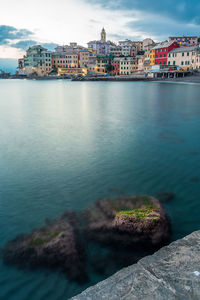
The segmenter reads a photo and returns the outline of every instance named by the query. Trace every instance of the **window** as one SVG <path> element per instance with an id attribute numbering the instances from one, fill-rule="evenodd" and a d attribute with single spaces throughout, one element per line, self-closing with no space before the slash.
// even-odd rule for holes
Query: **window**
<path id="1" fill-rule="evenodd" d="M 170 65 L 170 61 L 169 60 L 168 65 Z"/>
<path id="2" fill-rule="evenodd" d="M 176 65 L 176 63 L 177 62 L 173 61 L 173 65 Z"/>
<path id="3" fill-rule="evenodd" d="M 187 56 L 189 56 L 189 52 L 187 52 Z"/>
<path id="4" fill-rule="evenodd" d="M 184 56 L 184 52 L 182 52 L 182 58 Z"/>

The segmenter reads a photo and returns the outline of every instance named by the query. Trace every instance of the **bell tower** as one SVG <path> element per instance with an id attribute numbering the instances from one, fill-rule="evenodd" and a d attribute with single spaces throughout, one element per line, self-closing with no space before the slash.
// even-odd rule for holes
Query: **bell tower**
<path id="1" fill-rule="evenodd" d="M 106 41 L 106 32 L 104 28 L 103 28 L 101 32 L 101 41 L 107 42 Z"/>

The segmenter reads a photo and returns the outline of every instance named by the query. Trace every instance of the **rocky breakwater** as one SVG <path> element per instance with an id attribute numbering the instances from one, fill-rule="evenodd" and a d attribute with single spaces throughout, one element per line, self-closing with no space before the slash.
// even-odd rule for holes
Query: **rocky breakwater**
<path id="1" fill-rule="evenodd" d="M 64 273 L 65 273 L 70 280 L 75 280 L 80 283 L 88 278 L 85 269 L 85 253 L 79 242 L 79 236 L 76 228 L 69 222 L 68 217 L 71 219 L 71 213 L 67 213 L 66 215 L 56 220 L 37 230 L 35 230 L 29 234 L 22 235 L 7 243 L 2 252 L 4 262 L 7 264 L 14 264 L 21 268 L 27 268 L 34 269 L 44 267 L 55 269 Z"/>
<path id="2" fill-rule="evenodd" d="M 102 199 L 96 202 L 87 212 L 86 218 L 87 222 L 86 229 L 87 238 L 98 242 L 117 247 L 133 247 L 138 246 L 155 249 L 160 247 L 169 243 L 171 230 L 170 229 L 170 223 L 159 201 L 153 197 L 144 195 L 142 196 L 134 196 L 122 197 L 111 199 Z"/>
<path id="3" fill-rule="evenodd" d="M 13 264 L 23 268 L 51 268 L 65 273 L 70 280 L 74 280 L 79 283 L 83 283 L 89 280 L 89 275 L 86 270 L 90 269 L 99 274 L 108 276 L 112 274 L 114 270 L 118 269 L 136 262 L 143 257 L 154 252 L 161 247 L 169 243 L 171 230 L 170 229 L 170 223 L 159 201 L 153 197 L 144 195 L 142 196 L 130 196 L 99 200 L 86 210 L 78 213 L 68 211 L 56 220 L 48 222 L 44 227 L 34 230 L 29 234 L 24 234 L 9 242 L 5 246 L 2 251 L 4 263 L 9 264 Z M 101 253 L 102 248 L 107 248 L 106 255 L 104 251 Z M 98 249 L 94 255 L 93 248 Z"/>

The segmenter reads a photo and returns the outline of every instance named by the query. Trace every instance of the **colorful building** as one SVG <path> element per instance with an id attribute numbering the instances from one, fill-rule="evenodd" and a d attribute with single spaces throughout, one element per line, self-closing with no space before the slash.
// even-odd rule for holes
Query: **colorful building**
<path id="1" fill-rule="evenodd" d="M 164 42 L 157 45 L 152 49 L 155 50 L 155 65 L 167 65 L 168 55 L 168 53 L 172 50 L 176 48 L 179 48 L 179 46 L 176 42 L 170 41 L 172 42 Z"/>
<path id="2" fill-rule="evenodd" d="M 109 63 L 109 59 L 110 59 L 108 55 L 97 55 L 96 58 L 96 67 L 95 69 L 96 73 L 100 73 L 103 74 L 107 73 L 107 68 Z"/>
<path id="3" fill-rule="evenodd" d="M 145 51 L 149 50 L 154 47 L 151 45 L 154 45 L 155 47 L 155 42 L 150 38 L 147 38 L 143 40 L 142 45 L 142 50 Z"/>
<path id="4" fill-rule="evenodd" d="M 183 47 L 175 49 L 174 49 L 168 53 L 168 66 L 179 67 L 183 70 L 187 71 L 197 69 L 199 69 L 200 65 L 199 58 L 200 52 L 200 48 L 197 46 L 192 46 L 188 47 Z"/>
<path id="5" fill-rule="evenodd" d="M 155 49 L 151 49 L 150 52 L 149 64 L 150 66 L 155 65 Z"/>
<path id="6" fill-rule="evenodd" d="M 96 50 L 99 55 L 105 55 L 109 54 L 110 48 L 111 47 L 116 45 L 110 41 L 106 41 L 106 32 L 104 28 L 103 28 L 101 32 L 101 39 L 99 40 L 92 41 L 88 42 L 88 48 L 91 49 Z"/>
<path id="7" fill-rule="evenodd" d="M 72 42 L 68 45 L 58 46 L 55 48 L 55 52 L 57 52 L 62 53 L 60 52 L 69 53 L 73 53 L 77 54 L 82 50 L 86 49 L 85 47 L 81 46 L 74 42 Z"/>
<path id="8" fill-rule="evenodd" d="M 121 57 L 120 60 L 120 75 L 130 75 L 137 71 L 137 67 L 136 58 L 134 57 Z"/>
<path id="9" fill-rule="evenodd" d="M 28 75 L 30 74 L 34 74 L 34 73 L 41 76 L 48 75 L 52 70 L 52 62 L 51 64 L 52 58 L 52 52 L 49 51 L 45 48 L 40 45 L 35 45 L 27 49 L 26 54 L 23 58 L 23 72 Z M 20 65 L 19 65 L 21 72 L 22 70 L 21 60 L 19 60 Z"/>
<path id="10" fill-rule="evenodd" d="M 143 72 L 144 70 L 144 55 L 137 55 L 136 58 L 136 68 L 137 72 Z"/>
<path id="11" fill-rule="evenodd" d="M 120 73 L 120 58 L 114 57 L 116 58 L 111 59 L 111 64 L 113 68 L 112 72 L 111 70 L 110 73 L 112 75 L 119 75 Z"/>
<path id="12" fill-rule="evenodd" d="M 95 64 L 96 60 L 96 53 L 94 51 L 90 50 L 81 50 L 79 56 L 79 66 L 82 67 L 87 67 L 88 65 Z"/>
<path id="13" fill-rule="evenodd" d="M 169 37 L 168 40 L 170 42 L 176 42 L 181 46 L 194 46 L 198 44 L 198 37 L 196 36 L 176 36 L 172 37 Z"/>
<path id="14" fill-rule="evenodd" d="M 79 58 L 78 54 L 72 53 L 59 52 L 56 52 L 52 53 L 52 66 L 53 70 L 58 70 L 58 68 L 68 69 L 69 68 L 78 68 L 79 66 Z"/>
<path id="15" fill-rule="evenodd" d="M 111 46 L 109 50 L 109 54 L 112 54 L 114 58 L 115 57 L 118 57 L 122 55 L 122 47 L 120 46 Z"/>

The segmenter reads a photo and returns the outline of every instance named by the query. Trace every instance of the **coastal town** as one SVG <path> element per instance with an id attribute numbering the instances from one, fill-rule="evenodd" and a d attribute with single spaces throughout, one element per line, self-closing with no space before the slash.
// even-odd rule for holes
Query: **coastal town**
<path id="1" fill-rule="evenodd" d="M 18 77 L 60 77 L 62 78 L 77 77 L 87 78 L 92 77 L 108 77 L 122 78 L 136 77 L 142 75 L 149 78 L 159 76 L 158 74 L 162 74 L 162 77 L 167 76 L 168 78 L 178 76 L 188 72 L 196 72 L 200 71 L 200 38 L 197 36 L 179 36 L 169 37 L 168 40 L 157 43 L 149 37 L 141 41 L 122 40 L 117 43 L 107 40 L 106 35 L 106 30 L 103 28 L 100 34 L 100 39 L 88 42 L 86 47 L 81 46 L 74 42 L 68 45 L 58 46 L 52 52 L 40 45 L 35 45 L 28 48 L 24 57 L 18 60 L 18 69 L 17 73 Z"/>

